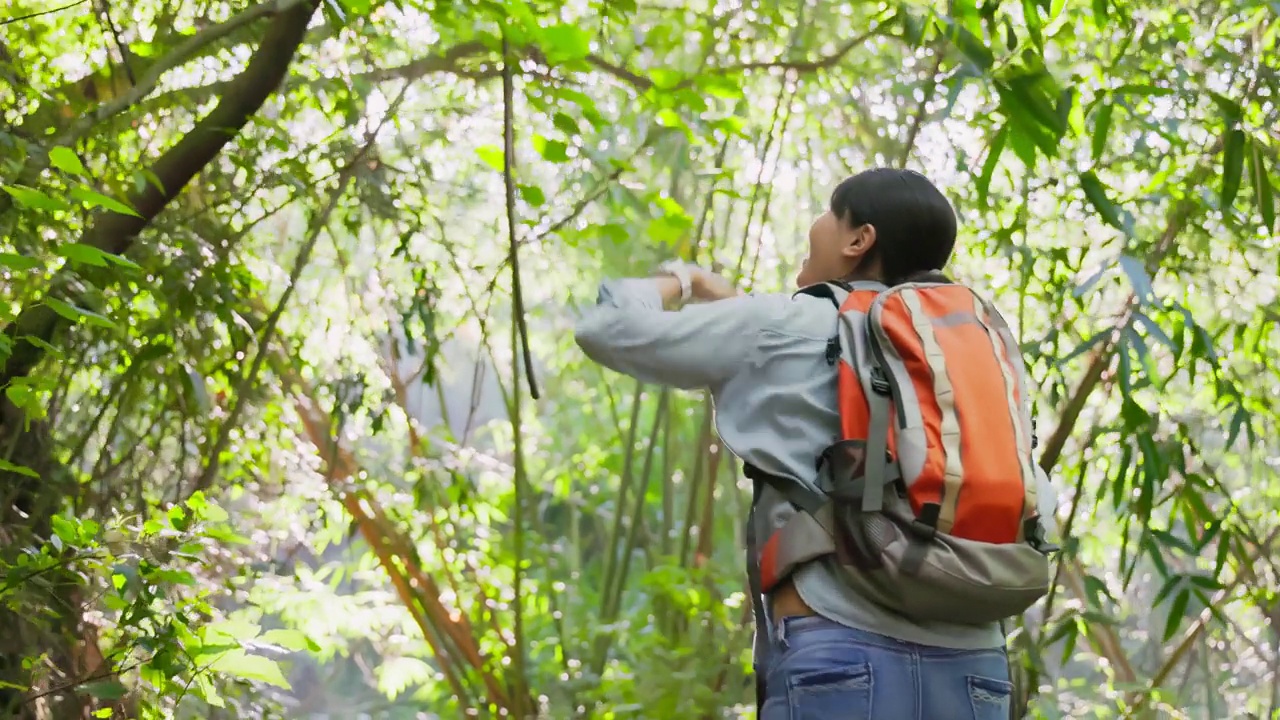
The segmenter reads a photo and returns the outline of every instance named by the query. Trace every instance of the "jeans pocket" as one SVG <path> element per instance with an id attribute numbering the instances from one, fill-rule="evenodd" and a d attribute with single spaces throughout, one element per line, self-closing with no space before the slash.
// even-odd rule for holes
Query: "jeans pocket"
<path id="1" fill-rule="evenodd" d="M 870 663 L 856 663 L 847 665 L 811 670 L 794 674 L 787 678 L 787 694 L 791 720 L 870 720 L 872 716 L 872 697 L 873 679 Z"/>
<path id="2" fill-rule="evenodd" d="M 1013 685 L 1006 681 L 980 676 L 970 675 L 966 677 L 968 693 L 974 720 L 1008 720 L 1011 710 Z"/>

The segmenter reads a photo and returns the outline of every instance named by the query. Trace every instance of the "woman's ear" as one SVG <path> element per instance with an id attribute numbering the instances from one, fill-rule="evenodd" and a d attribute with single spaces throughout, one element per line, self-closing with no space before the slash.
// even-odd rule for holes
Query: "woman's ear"
<path id="1" fill-rule="evenodd" d="M 842 248 L 842 255 L 851 259 L 859 259 L 865 256 L 874 246 L 876 242 L 876 231 L 874 226 L 867 222 L 849 230 Z"/>

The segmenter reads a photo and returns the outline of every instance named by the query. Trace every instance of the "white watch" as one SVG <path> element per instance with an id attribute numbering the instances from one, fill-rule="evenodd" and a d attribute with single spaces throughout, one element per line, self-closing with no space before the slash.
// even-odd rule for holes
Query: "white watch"
<path id="1" fill-rule="evenodd" d="M 680 285 L 681 295 L 679 300 L 683 303 L 689 301 L 692 296 L 692 278 L 689 266 L 678 261 L 669 261 L 662 264 L 658 269 L 660 273 L 670 275 L 676 278 Z"/>

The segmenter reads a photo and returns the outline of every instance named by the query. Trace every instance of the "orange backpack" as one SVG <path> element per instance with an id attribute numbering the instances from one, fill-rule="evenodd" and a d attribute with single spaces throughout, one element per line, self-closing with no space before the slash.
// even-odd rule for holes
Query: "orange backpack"
<path id="1" fill-rule="evenodd" d="M 1032 454 L 1035 443 L 1025 369 L 1017 342 L 1004 319 L 990 303 L 966 286 L 948 282 L 919 282 L 886 287 L 877 283 L 823 284 L 801 291 L 830 298 L 840 310 L 837 334 L 828 346 L 828 362 L 837 366 L 842 438 L 823 451 L 818 460 L 820 493 L 748 466 L 747 476 L 773 486 L 800 510 L 757 550 L 760 589 L 767 593 L 803 562 L 834 554 L 845 580 L 860 594 L 915 620 L 976 624 L 998 621 L 1021 613 L 1049 591 L 1050 573 L 1048 555 L 1057 549 L 1046 541 L 1037 509 L 1036 489 L 1041 471 Z"/>

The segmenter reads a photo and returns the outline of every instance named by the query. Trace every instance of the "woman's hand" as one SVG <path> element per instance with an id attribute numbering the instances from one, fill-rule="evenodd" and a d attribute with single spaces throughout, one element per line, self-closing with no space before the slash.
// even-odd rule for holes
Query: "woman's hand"
<path id="1" fill-rule="evenodd" d="M 725 278 L 711 271 L 698 268 L 691 273 L 691 288 L 693 298 L 706 302 L 728 299 L 743 294 L 740 290 L 736 288 Z"/>

